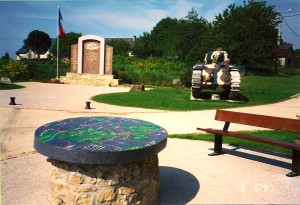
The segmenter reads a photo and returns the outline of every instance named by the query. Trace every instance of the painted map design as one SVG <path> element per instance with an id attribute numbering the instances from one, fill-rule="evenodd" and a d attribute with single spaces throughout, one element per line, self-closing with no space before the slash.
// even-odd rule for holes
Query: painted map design
<path id="1" fill-rule="evenodd" d="M 38 128 L 35 133 L 35 138 L 43 143 L 68 150 L 83 150 L 95 152 L 110 152 L 141 149 L 150 146 L 157 144 L 167 138 L 168 134 L 166 130 L 155 124 L 148 122 L 129 118 L 111 117 L 82 117 L 78 118 L 72 118 L 53 122 L 44 125 Z"/>

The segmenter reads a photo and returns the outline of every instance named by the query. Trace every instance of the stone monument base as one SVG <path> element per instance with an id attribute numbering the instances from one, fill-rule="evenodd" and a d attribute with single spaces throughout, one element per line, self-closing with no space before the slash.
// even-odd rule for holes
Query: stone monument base
<path id="1" fill-rule="evenodd" d="M 120 84 L 121 79 L 115 79 L 114 80 L 113 75 L 109 75 L 91 74 L 87 74 L 85 73 L 81 74 L 68 72 L 67 74 L 66 72 L 66 76 L 60 76 L 60 83 L 67 84 L 75 84 L 84 85 L 103 86 L 107 86 L 114 87 Z"/>
<path id="2" fill-rule="evenodd" d="M 75 164 L 51 159 L 52 166 L 51 169 L 51 184 L 52 192 L 50 198 L 51 204 L 55 205 L 66 204 L 97 204 L 101 205 L 116 204 L 122 205 L 133 204 L 137 204 L 154 205 L 158 203 L 159 171 L 157 154 L 155 155 L 139 161 L 122 164 L 94 165 Z"/>

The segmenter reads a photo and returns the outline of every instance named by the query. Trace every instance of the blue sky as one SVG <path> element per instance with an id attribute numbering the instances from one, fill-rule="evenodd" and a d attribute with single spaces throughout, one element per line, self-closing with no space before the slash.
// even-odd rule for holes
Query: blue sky
<path id="1" fill-rule="evenodd" d="M 143 0 L 79 0 L 44 1 L 0 1 L 0 58 L 7 52 L 15 59 L 15 52 L 23 46 L 23 41 L 32 30 L 38 30 L 46 32 L 51 38 L 55 38 L 57 34 L 57 5 L 60 5 L 61 12 L 63 19 L 65 31 L 70 32 L 82 33 L 84 35 L 98 35 L 104 37 L 130 37 L 143 35 L 143 32 L 150 32 L 152 29 L 162 18 L 169 17 L 180 19 L 185 17 L 189 11 L 193 8 L 197 11 L 199 15 L 211 22 L 216 15 L 220 13 L 232 3 L 243 4 L 243 0 Z M 282 24 L 282 34 L 285 41 L 293 44 L 294 49 L 300 48 L 300 15 L 285 18 L 292 31 L 288 27 L 284 21 Z M 268 5 L 274 5 L 276 11 L 281 12 L 283 16 L 290 16 L 300 13 L 300 0 L 268 0 Z M 288 14 L 287 9 L 293 9 Z"/>

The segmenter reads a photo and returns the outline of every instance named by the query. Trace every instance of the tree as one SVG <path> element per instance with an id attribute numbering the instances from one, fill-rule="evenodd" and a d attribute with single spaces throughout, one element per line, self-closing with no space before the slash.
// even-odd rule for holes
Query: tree
<path id="1" fill-rule="evenodd" d="M 177 55 L 176 46 L 177 40 L 178 34 L 177 36 L 178 26 L 178 20 L 167 17 L 158 22 L 151 32 L 151 45 L 153 49 L 153 51 L 152 55 L 159 57 L 172 58 Z"/>
<path id="2" fill-rule="evenodd" d="M 71 45 L 79 43 L 78 42 L 78 38 L 82 36 L 82 34 L 81 33 L 77 33 L 71 32 L 66 34 L 66 39 L 63 39 L 59 41 L 59 58 L 62 59 L 70 59 L 71 57 Z M 54 44 L 50 50 L 50 52 L 52 55 L 56 57 L 57 55 L 57 39 L 56 39 Z"/>
<path id="3" fill-rule="evenodd" d="M 128 56 L 129 51 L 130 53 L 131 48 L 130 44 L 127 42 L 123 40 L 119 39 L 115 40 L 112 40 L 107 42 L 107 46 L 108 45 L 113 47 L 113 54 L 115 55 Z"/>
<path id="4" fill-rule="evenodd" d="M 177 44 L 177 49 L 182 60 L 188 64 L 190 64 L 190 61 L 193 54 L 197 54 L 195 52 L 196 49 L 199 53 L 198 52 L 198 58 L 197 56 L 193 56 L 193 58 L 198 59 L 203 59 L 205 54 L 207 51 L 207 46 L 206 40 L 209 27 L 207 20 L 202 17 L 199 17 L 198 13 L 193 9 L 192 10 L 188 12 L 187 16 L 183 19 L 180 20 L 180 24 L 178 29 L 180 32 L 179 41 Z"/>
<path id="5" fill-rule="evenodd" d="M 12 60 L 10 57 L 8 52 L 6 52 L 1 58 L 0 60 Z"/>
<path id="6" fill-rule="evenodd" d="M 145 33 L 141 36 L 136 44 L 134 51 L 137 57 L 144 57 L 151 56 L 169 58 L 175 55 L 177 60 L 180 60 L 190 66 L 193 61 L 203 60 L 206 53 L 219 47 L 221 47 L 229 53 L 230 60 L 234 64 L 241 64 L 254 68 L 269 69 L 274 67 L 275 62 L 272 54 L 272 50 L 277 43 L 277 28 L 279 21 L 279 13 L 274 11 L 274 6 L 268 6 L 265 0 L 259 1 L 249 0 L 239 7 L 232 3 L 221 13 L 217 15 L 212 23 L 208 23 L 206 19 L 199 17 L 198 13 L 193 9 L 189 11 L 186 17 L 179 20 L 168 17 L 163 19 L 157 23 L 150 33 Z"/>
<path id="7" fill-rule="evenodd" d="M 42 31 L 36 30 L 32 31 L 31 31 L 28 36 L 27 39 L 24 40 L 24 47 L 29 49 L 33 51 L 34 53 L 38 55 L 38 59 L 40 59 L 40 55 L 46 53 L 49 49 L 52 43 L 50 38 L 48 34 Z"/>
<path id="8" fill-rule="evenodd" d="M 136 41 L 135 45 L 133 49 L 133 54 L 137 57 L 141 58 L 145 58 L 153 55 L 154 51 L 152 44 L 152 39 L 150 33 L 146 32 L 144 32 L 142 36 L 139 36 L 139 37 Z"/>
<path id="9" fill-rule="evenodd" d="M 14 60 L 11 58 L 10 59 L 9 53 L 6 52 L 5 55 L 2 56 L 0 60 L 0 70 L 4 71 L 3 70 L 3 67 L 10 63 L 10 61 Z M 0 75 L 5 75 L 2 73 L 0 73 Z"/>
<path id="10" fill-rule="evenodd" d="M 274 63 L 272 56 L 272 48 L 277 44 L 277 32 L 276 27 L 278 24 L 278 13 L 274 11 L 273 6 L 267 6 L 267 1 L 258 1 L 250 0 L 246 3 L 245 1 L 243 6 L 236 6 L 235 4 L 231 4 L 228 8 L 223 11 L 223 13 L 218 15 L 213 22 L 213 33 L 215 34 L 210 36 L 216 42 L 215 47 L 223 47 L 229 54 L 232 63 L 246 65 L 251 68 L 264 68 L 262 69 L 270 68 Z"/>
<path id="11" fill-rule="evenodd" d="M 151 33 L 144 33 L 144 36 L 140 37 L 135 47 L 135 53 L 138 57 L 141 53 L 142 50 L 143 56 L 147 55 L 150 56 L 161 57 L 174 60 L 189 61 L 189 64 L 192 58 L 196 58 L 194 50 L 198 50 L 202 53 L 199 53 L 197 58 L 199 59 L 199 56 L 203 55 L 208 51 L 203 52 L 207 47 L 205 42 L 208 29 L 210 25 L 208 23 L 204 18 L 200 17 L 196 11 L 192 9 L 185 18 L 180 20 L 173 18 L 168 17 L 160 20 L 152 30 Z M 187 54 L 189 56 L 187 60 L 186 58 Z"/>

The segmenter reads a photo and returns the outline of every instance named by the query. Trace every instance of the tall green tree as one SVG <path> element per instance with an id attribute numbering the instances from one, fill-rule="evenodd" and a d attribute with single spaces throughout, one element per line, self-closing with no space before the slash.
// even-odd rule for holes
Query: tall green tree
<path id="1" fill-rule="evenodd" d="M 274 6 L 269 6 L 266 0 L 254 1 L 256 0 L 249 0 L 242 5 L 238 6 L 234 4 L 229 5 L 223 12 L 216 16 L 213 22 L 209 23 L 203 17 L 199 17 L 198 13 L 193 9 L 189 11 L 186 17 L 178 20 L 167 17 L 158 22 L 151 32 L 140 36 L 134 50 L 137 57 L 143 56 L 144 57 L 151 56 L 167 58 L 171 56 L 176 57 L 176 59 L 184 62 L 189 66 L 198 60 L 203 61 L 204 57 L 207 52 L 215 49 L 221 47 L 229 53 L 230 60 L 234 64 L 241 64 L 245 65 L 249 68 L 259 68 L 264 69 L 274 67 L 275 61 L 272 52 L 277 43 L 277 28 L 279 21 L 279 13 L 274 11 Z"/>
<path id="2" fill-rule="evenodd" d="M 177 49 L 182 60 L 189 65 L 191 63 L 191 59 L 198 59 L 198 60 L 202 59 L 207 51 L 207 45 L 206 40 L 209 27 L 207 20 L 202 17 L 199 17 L 198 13 L 193 9 L 192 10 L 188 12 L 187 16 L 183 19 L 180 20 L 180 24 L 178 29 L 180 32 L 177 44 Z"/>
<path id="3" fill-rule="evenodd" d="M 144 33 L 145 35 L 140 37 L 135 47 L 135 53 L 138 57 L 143 52 L 142 56 L 148 55 L 149 56 L 161 57 L 174 60 L 174 59 L 184 61 L 191 61 L 191 59 L 200 59 L 199 55 L 200 56 L 204 56 L 206 49 L 205 43 L 207 32 L 210 26 L 206 20 L 198 15 L 198 14 L 193 8 L 185 18 L 179 20 L 177 19 L 168 17 L 160 20 L 152 30 L 151 33 Z M 200 53 L 196 54 L 197 49 Z"/>
<path id="4" fill-rule="evenodd" d="M 11 60 L 10 56 L 8 52 L 6 52 L 1 58 L 0 60 Z"/>
<path id="5" fill-rule="evenodd" d="M 52 43 L 50 38 L 48 34 L 42 31 L 36 30 L 34 30 L 30 32 L 27 38 L 23 41 L 24 45 L 24 47 L 29 49 L 33 51 L 34 53 L 38 55 L 38 59 L 40 59 L 40 55 L 46 53 L 49 49 Z"/>
<path id="6" fill-rule="evenodd" d="M 139 36 L 136 41 L 135 45 L 133 49 L 133 54 L 137 57 L 142 58 L 146 58 L 152 56 L 153 56 L 154 52 L 153 42 L 150 33 L 146 32 L 144 32 L 143 35 Z"/>
<path id="7" fill-rule="evenodd" d="M 71 33 L 66 33 L 66 39 L 60 39 L 59 42 L 59 58 L 62 59 L 70 59 L 71 57 L 71 45 L 79 43 L 78 42 L 78 38 L 82 36 L 82 34 L 80 33 L 69 32 Z M 57 53 L 57 37 L 55 41 L 55 42 L 51 49 L 50 48 L 50 52 L 56 59 Z"/>
<path id="8" fill-rule="evenodd" d="M 8 52 L 6 52 L 5 55 L 2 56 L 0 60 L 0 70 L 5 66 L 10 63 L 10 61 L 14 60 L 11 58 L 10 57 Z M 0 75 L 2 74 L 1 72 Z"/>
<path id="9" fill-rule="evenodd" d="M 119 39 L 115 40 L 112 40 L 107 42 L 106 44 L 113 47 L 113 54 L 116 55 L 124 56 L 128 56 L 128 54 L 131 50 L 131 47 L 129 43 L 123 40 Z"/>
<path id="10" fill-rule="evenodd" d="M 151 32 L 151 38 L 153 50 L 155 52 L 151 53 L 155 56 L 160 57 L 170 58 L 174 58 L 174 56 L 177 56 L 176 45 L 178 41 L 178 27 L 179 23 L 177 19 L 173 19 L 169 17 L 167 17 L 158 22 Z"/>
<path id="11" fill-rule="evenodd" d="M 231 4 L 228 8 L 223 11 L 223 13 L 218 15 L 213 22 L 213 34 L 211 37 L 215 43 L 215 47 L 222 47 L 228 51 L 230 55 L 231 62 L 237 64 L 243 64 L 248 66 L 248 67 L 265 69 L 274 64 L 274 60 L 272 56 L 272 48 L 277 44 L 277 33 L 276 26 L 279 24 L 278 19 L 279 13 L 275 12 L 273 6 L 268 6 L 266 1 L 259 1 L 249 0 L 248 2 L 244 2 L 244 5 L 240 6 L 236 6 L 235 4 Z"/>

